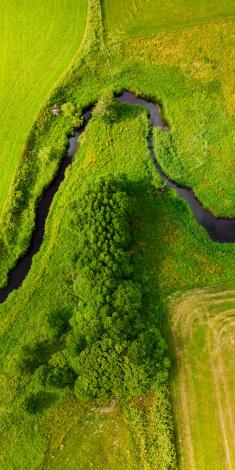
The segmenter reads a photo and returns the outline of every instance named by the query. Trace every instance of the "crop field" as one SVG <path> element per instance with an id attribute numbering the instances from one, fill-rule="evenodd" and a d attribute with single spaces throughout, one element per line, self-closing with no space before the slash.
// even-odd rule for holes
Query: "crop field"
<path id="1" fill-rule="evenodd" d="M 177 437 L 179 465 L 180 469 L 215 470 L 226 469 L 231 470 L 235 468 L 235 357 L 234 353 L 235 335 L 235 299 L 234 282 L 214 288 L 208 288 L 200 290 L 192 290 L 173 301 L 171 320 L 172 346 L 172 358 L 173 364 L 171 385 Z"/>
<path id="2" fill-rule="evenodd" d="M 0 40 L 1 59 L 0 68 L 0 155 L 1 177 L 0 200 L 0 216 L 4 210 L 4 206 L 12 180 L 28 134 L 35 118 L 48 97 L 56 83 L 66 71 L 77 53 L 84 32 L 86 16 L 86 0 L 49 0 L 32 1 L 24 0 L 18 2 L 14 0 L 2 0 L 0 10 L 1 35 Z"/>
<path id="3" fill-rule="evenodd" d="M 157 33 L 171 31 L 190 27 L 196 25 L 219 21 L 228 21 L 234 18 L 235 14 L 235 8 L 233 0 L 226 0 L 222 2 L 219 0 L 197 0 L 188 2 L 187 0 L 167 0 L 163 2 L 152 0 L 131 0 L 127 2 L 124 0 L 104 0 L 103 10 L 104 12 L 105 24 L 110 35 L 115 36 L 144 37 L 153 36 Z"/>

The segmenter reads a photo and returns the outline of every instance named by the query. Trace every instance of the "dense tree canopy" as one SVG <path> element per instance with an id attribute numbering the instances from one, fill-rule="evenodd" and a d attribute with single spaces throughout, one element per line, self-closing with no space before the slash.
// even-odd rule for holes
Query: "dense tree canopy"
<path id="1" fill-rule="evenodd" d="M 115 182 L 101 180 L 96 187 L 86 193 L 81 200 L 76 211 L 76 221 L 78 230 L 77 275 L 74 286 L 78 299 L 78 308 L 71 321 L 72 328 L 69 339 L 66 353 L 69 363 L 77 375 L 75 383 L 75 393 L 78 397 L 89 398 L 110 394 L 117 396 L 130 395 L 138 395 L 151 387 L 166 369 L 166 362 L 164 358 L 165 345 L 157 328 L 150 328 L 145 325 L 142 310 L 142 286 L 133 279 L 133 264 L 129 249 L 131 243 L 130 226 L 131 208 L 130 199 L 125 191 Z"/>
<path id="2" fill-rule="evenodd" d="M 77 300 L 77 306 L 74 312 L 70 311 L 52 312 L 48 317 L 48 325 L 52 332 L 52 342 L 39 342 L 24 349 L 21 364 L 22 371 L 33 374 L 33 379 L 41 387 L 74 387 L 75 396 L 84 399 L 95 398 L 110 395 L 118 397 L 139 395 L 149 390 L 155 384 L 166 379 L 168 361 L 165 356 L 165 343 L 158 329 L 146 321 L 142 299 L 143 295 L 141 283 L 136 281 L 131 251 L 131 207 L 130 198 L 120 183 L 109 180 L 99 180 L 95 186 L 84 193 L 74 208 L 74 218 L 73 222 L 77 239 L 76 268 L 76 277 L 74 281 L 74 289 Z M 29 410 L 37 407 L 38 399 L 28 397 L 27 406 Z"/>

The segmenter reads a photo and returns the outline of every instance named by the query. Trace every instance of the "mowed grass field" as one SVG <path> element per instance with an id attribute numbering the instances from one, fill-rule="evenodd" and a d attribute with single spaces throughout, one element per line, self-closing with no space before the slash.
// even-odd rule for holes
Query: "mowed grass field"
<path id="1" fill-rule="evenodd" d="M 79 48 L 84 31 L 87 11 L 87 0 L 23 0 L 19 2 L 15 0 L 2 0 L 0 7 L 0 22 L 1 26 L 0 45 L 1 54 L 0 69 L 0 174 L 1 181 L 0 190 L 0 216 L 3 211 L 9 188 L 26 139 L 34 120 L 56 83 L 67 70 Z"/>
<path id="2" fill-rule="evenodd" d="M 173 363 L 171 384 L 179 465 L 180 470 L 233 470 L 235 466 L 235 282 L 226 285 L 198 290 L 192 290 L 178 298 L 174 298 L 171 318 L 172 348 L 172 359 Z"/>
<path id="3" fill-rule="evenodd" d="M 235 14 L 235 6 L 233 0 L 226 0 L 222 2 L 219 0 L 194 0 L 189 2 L 188 0 L 167 0 L 163 2 L 159 0 L 131 0 L 127 2 L 124 0 L 104 0 L 104 8 L 103 8 L 106 26 L 109 33 L 113 36 L 117 35 L 134 37 L 141 36 L 152 36 L 160 32 L 172 31 L 178 29 L 187 28 L 191 26 L 221 20 L 228 20 L 234 18 Z"/>

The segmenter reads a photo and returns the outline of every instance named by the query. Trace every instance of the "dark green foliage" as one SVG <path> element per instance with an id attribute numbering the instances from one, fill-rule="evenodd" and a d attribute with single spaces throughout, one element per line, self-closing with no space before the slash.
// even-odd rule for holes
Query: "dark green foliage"
<path id="1" fill-rule="evenodd" d="M 34 383 L 43 386 L 55 387 L 59 388 L 63 388 L 67 386 L 71 386 L 74 384 L 75 376 L 74 372 L 71 367 L 70 367 L 66 358 L 62 351 L 59 351 L 51 356 L 46 365 L 42 365 L 38 367 L 34 374 Z"/>
<path id="2" fill-rule="evenodd" d="M 52 405 L 55 399 L 55 395 L 51 393 L 42 390 L 35 393 L 30 394 L 25 400 L 24 405 L 25 410 L 29 413 L 32 414 L 40 413 L 41 412 L 45 409 Z"/>
<path id="3" fill-rule="evenodd" d="M 27 373 L 32 373 L 40 366 L 47 363 L 48 359 L 54 350 L 55 345 L 48 341 L 37 342 L 32 345 L 25 345 L 22 349 L 22 353 L 20 361 L 19 366 L 22 372 Z"/>
<path id="4" fill-rule="evenodd" d="M 69 310 L 62 310 L 60 311 L 57 310 L 53 311 L 48 315 L 47 320 L 48 324 L 51 328 L 55 337 L 59 338 L 69 330 L 70 328 L 69 320 L 72 314 L 73 313 Z"/>
<path id="5" fill-rule="evenodd" d="M 65 335 L 70 330 L 69 319 L 72 311 L 68 310 L 54 311 L 49 314 L 47 318 L 47 322 L 52 331 L 52 340 L 38 341 L 34 344 L 27 344 L 23 346 L 19 363 L 19 368 L 22 373 L 31 375 L 34 385 L 38 386 L 63 388 L 74 385 L 75 375 L 73 370 L 69 364 L 67 359 L 63 352 Z"/>
<path id="6" fill-rule="evenodd" d="M 86 192 L 80 201 L 76 211 L 75 223 L 78 228 L 77 271 L 78 275 L 75 281 L 74 288 L 79 300 L 78 308 L 71 321 L 72 331 L 68 339 L 65 354 L 70 364 L 77 376 L 75 383 L 75 394 L 81 398 L 90 398 L 102 396 L 109 394 L 119 396 L 138 395 L 150 389 L 156 381 L 165 379 L 167 363 L 164 358 L 165 344 L 158 330 L 154 326 L 150 329 L 145 325 L 142 302 L 142 292 L 141 285 L 134 280 L 132 258 L 129 250 L 131 241 L 130 228 L 131 205 L 129 197 L 121 185 L 111 180 L 100 180 L 96 187 Z"/>
<path id="7" fill-rule="evenodd" d="M 48 364 L 47 384 L 53 386 L 61 388 L 68 386 L 73 385 L 75 378 L 74 372 L 69 365 L 67 360 L 63 352 L 64 351 L 59 351 L 52 356 Z"/>

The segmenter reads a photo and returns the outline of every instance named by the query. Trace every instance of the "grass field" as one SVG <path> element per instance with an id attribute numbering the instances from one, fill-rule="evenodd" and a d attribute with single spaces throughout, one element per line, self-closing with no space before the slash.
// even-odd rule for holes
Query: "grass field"
<path id="1" fill-rule="evenodd" d="M 233 23 L 227 24 L 222 22 L 217 24 L 209 24 L 186 29 L 182 31 L 168 32 L 149 39 L 143 38 L 127 40 L 122 42 L 123 54 L 129 62 L 135 64 L 137 77 L 140 70 L 145 66 L 145 78 L 142 87 L 148 89 L 148 95 L 153 96 L 162 103 L 163 111 L 171 131 L 166 135 L 159 135 L 156 149 L 159 160 L 166 173 L 173 179 L 184 185 L 192 187 L 199 200 L 217 216 L 234 216 L 235 161 L 234 156 L 235 145 L 234 132 L 234 107 L 235 83 L 233 70 L 234 54 L 235 28 Z"/>
<path id="2" fill-rule="evenodd" d="M 235 282 L 216 287 L 192 291 L 173 299 L 173 303 L 171 319 L 172 347 L 172 356 L 173 364 L 171 384 L 178 450 L 179 468 L 194 470 L 220 470 L 224 469 L 233 470 L 235 466 L 235 366 L 234 344 L 235 338 Z"/>
<path id="3" fill-rule="evenodd" d="M 51 447 L 50 451 L 44 460 L 43 468 L 52 469 L 59 469 L 65 466 L 69 469 L 83 469 L 94 468 L 98 470 L 108 470 L 112 468 L 119 470 L 138 470 L 138 452 L 133 434 L 130 429 L 130 424 L 123 414 L 115 401 L 108 403 L 104 406 L 93 403 L 92 411 L 83 412 L 79 411 L 76 400 L 72 399 L 72 405 L 67 416 L 63 406 L 61 410 L 65 420 L 69 418 L 67 431 L 64 423 L 64 427 L 61 426 L 61 418 L 58 417 L 58 409 L 52 418 L 51 429 L 48 429 L 54 436 L 51 443 Z M 55 422 L 59 425 L 55 436 Z"/>
<path id="4" fill-rule="evenodd" d="M 0 10 L 1 35 L 0 40 L 1 59 L 0 68 L 0 155 L 1 177 L 0 202 L 0 216 L 3 211 L 9 188 L 26 139 L 34 120 L 56 83 L 68 68 L 77 52 L 84 32 L 87 0 L 49 0 L 33 1 L 23 0 L 20 3 L 14 0 L 2 0 Z"/>
<path id="5" fill-rule="evenodd" d="M 162 439 L 165 434 L 158 425 L 164 408 L 156 403 L 151 415 L 152 399 L 144 411 L 144 420 L 150 421 L 147 427 L 145 422 L 136 436 L 138 429 L 132 414 L 128 415 L 129 432 L 120 427 L 120 444 L 126 442 L 124 449 L 113 450 L 114 440 L 111 430 L 113 413 L 105 414 L 104 432 L 101 438 L 84 440 L 84 429 L 94 433 L 100 422 L 90 409 L 97 406 L 91 402 L 87 418 L 83 419 L 83 411 L 86 417 L 86 405 L 71 403 L 71 393 L 49 389 L 52 401 L 50 406 L 44 410 L 41 416 L 27 416 L 22 408 L 24 397 L 36 387 L 29 377 L 22 377 L 17 367 L 22 346 L 37 339 L 44 340 L 51 337 L 46 319 L 51 312 L 73 310 L 75 306 L 73 283 L 75 272 L 74 257 L 77 241 L 72 222 L 74 216 L 72 208 L 87 181 L 91 183 L 100 176 L 126 174 L 132 189 L 135 212 L 135 252 L 136 272 L 143 281 L 145 288 L 145 309 L 156 314 L 156 321 L 160 323 L 165 313 L 165 296 L 178 288 L 185 289 L 224 278 L 235 277 L 233 260 L 235 255 L 233 246 L 222 246 L 209 241 L 203 230 L 198 226 L 188 208 L 169 190 L 161 196 L 158 190 L 162 184 L 151 163 L 146 140 L 147 128 L 147 116 L 139 109 L 122 104 L 119 109 L 119 119 L 110 125 L 95 119 L 90 122 L 81 140 L 81 145 L 73 164 L 67 172 L 65 180 L 56 196 L 49 215 L 44 242 L 21 289 L 11 294 L 8 299 L 0 308 L 0 367 L 2 390 L 0 425 L 2 446 L 0 463 L 4 467 L 5 463 L 38 466 L 45 460 L 52 465 L 54 460 L 61 466 L 69 465 L 67 458 L 73 453 L 72 461 L 81 464 L 81 470 L 86 469 L 88 460 L 100 465 L 98 453 L 102 454 L 108 467 L 112 461 L 114 469 L 122 468 L 122 462 L 130 451 L 130 468 L 142 458 L 140 468 L 158 469 L 160 459 L 163 470 L 168 467 L 165 463 L 172 453 L 169 437 Z M 83 99 L 90 99 L 90 83 L 86 80 L 80 82 L 83 92 Z M 118 416 L 117 423 L 126 419 L 117 409 Z M 77 441 L 83 446 L 84 453 L 80 453 L 80 447 L 75 451 Z M 133 412 L 138 414 L 142 408 L 138 405 Z M 110 406 L 104 402 L 99 408 Z M 133 135 L 138 135 L 138 139 L 133 139 Z M 87 77 L 86 69 L 83 76 Z"/>
<path id="6" fill-rule="evenodd" d="M 95 118 L 91 120 L 80 141 L 79 149 L 53 202 L 49 214 L 43 243 L 21 288 L 11 294 L 5 303 L 0 306 L 0 365 L 1 387 L 0 424 L 1 445 L 0 464 L 1 468 L 96 468 L 120 470 L 167 470 L 174 467 L 174 450 L 171 439 L 171 423 L 166 390 L 157 390 L 162 396 L 148 394 L 130 403 L 120 401 L 113 406 L 109 401 L 82 403 L 75 399 L 70 390 L 47 388 L 42 413 L 28 415 L 24 408 L 24 400 L 29 394 L 39 391 L 31 375 L 22 375 L 19 366 L 23 346 L 52 339 L 53 333 L 47 324 L 50 313 L 74 311 L 77 307 L 73 284 L 76 274 L 77 235 L 74 226 L 74 208 L 86 185 L 92 184 L 100 177 L 126 175 L 134 209 L 133 222 L 133 258 L 136 268 L 136 276 L 144 289 L 144 311 L 154 316 L 157 326 L 161 326 L 168 313 L 167 297 L 177 292 L 235 279 L 235 244 L 218 244 L 211 241 L 204 230 L 197 224 L 188 206 L 171 190 L 162 191 L 163 183 L 152 165 L 147 144 L 148 124 L 146 113 L 135 107 L 119 105 L 113 123 Z M 78 110 L 96 102 L 105 88 L 118 92 L 126 88 L 161 103 L 164 114 L 170 126 L 170 132 L 164 136 L 159 132 L 154 135 L 156 153 L 166 173 L 179 182 L 193 187 L 200 200 L 216 214 L 234 216 L 235 178 L 234 105 L 235 99 L 234 60 L 235 28 L 231 19 L 234 12 L 232 2 L 213 2 L 213 11 L 204 8 L 209 2 L 197 2 L 197 10 L 190 8 L 191 28 L 189 18 L 182 21 L 186 1 L 177 1 L 169 16 L 160 2 L 128 2 L 128 5 L 104 2 L 104 23 L 111 36 L 115 34 L 115 42 L 103 33 L 98 0 L 89 0 L 90 8 L 84 56 L 51 97 L 50 106 L 56 101 L 61 105 L 71 100 Z M 194 425 L 192 442 L 186 415 L 180 415 L 178 427 L 178 453 L 182 468 L 208 469 L 203 463 L 209 458 L 213 469 L 220 470 L 219 464 L 230 465 L 233 459 L 231 437 L 228 433 L 231 417 L 223 413 L 224 407 L 235 411 L 229 391 L 235 388 L 231 371 L 232 343 L 214 342 L 223 311 L 233 331 L 232 315 L 233 287 L 230 294 L 209 290 L 192 292 L 174 307 L 175 347 L 182 347 L 190 392 L 184 400 L 194 399 L 199 415 L 189 415 Z M 34 10 L 32 2 L 23 2 L 24 8 L 31 17 L 37 14 L 37 23 L 25 22 L 25 10 L 19 10 L 10 23 L 13 1 L 4 4 L 4 25 L 13 27 L 9 42 L 7 32 L 3 43 L 7 42 L 2 96 L 20 87 L 9 102 L 8 124 L 0 123 L 3 137 L 12 121 L 16 132 L 11 134 L 12 142 L 0 149 L 4 166 L 2 197 L 5 201 L 21 150 L 36 114 L 58 79 L 68 67 L 79 48 L 86 19 L 86 2 L 40 2 Z M 9 227 L 2 226 L 0 284 L 5 283 L 7 271 L 27 245 L 34 222 L 34 214 L 37 198 L 52 178 L 65 147 L 66 136 L 74 126 L 73 120 L 61 114 L 56 118 L 51 115 L 50 108 L 46 108 L 37 122 L 16 179 L 22 199 L 14 202 Z M 182 371 L 175 375 L 173 394 L 176 420 L 182 410 L 180 406 Z M 25 60 L 19 82 L 7 88 L 7 83 L 16 71 L 14 60 L 21 55 Z M 40 151 L 46 148 L 54 150 L 55 158 L 39 161 Z M 15 41 L 19 25 L 25 28 L 21 41 Z M 123 18 L 123 8 L 131 11 L 133 22 Z M 53 28 L 49 13 L 52 6 L 57 27 Z M 224 383 L 217 388 L 220 371 L 224 372 Z M 211 448 L 204 445 L 201 437 L 207 434 Z M 27 64 L 34 63 L 30 74 L 26 74 Z M 207 396 L 212 400 L 207 407 L 203 396 Z M 193 372 L 202 385 L 192 381 Z M 17 42 L 24 52 L 20 52 L 13 46 Z M 219 347 L 223 353 L 223 362 L 219 361 Z M 48 34 L 48 45 L 45 49 L 45 30 Z M 220 415 L 215 403 L 221 403 Z M 120 36 L 120 19 L 124 33 Z M 155 17 L 163 22 L 156 26 Z M 141 32 L 140 23 L 145 27 L 145 33 Z M 201 307 L 204 314 L 196 316 Z M 181 345 L 182 333 L 186 346 Z M 22 102 L 26 113 L 22 116 Z M 195 341 L 191 343 L 190 331 Z M 199 350 L 200 365 L 197 360 Z"/>
<path id="7" fill-rule="evenodd" d="M 151 38 L 141 38 L 129 37 L 113 42 L 108 39 L 103 40 L 99 4 L 98 0 L 94 2 L 98 11 L 97 18 L 89 23 L 89 43 L 91 36 L 93 41 L 88 62 L 93 73 L 91 78 L 88 67 L 86 79 L 89 89 L 84 100 L 83 91 L 83 75 L 77 72 L 77 79 L 68 84 L 68 100 L 72 95 L 79 106 L 84 106 L 96 100 L 105 86 L 119 91 L 123 87 L 161 102 L 164 115 L 170 126 L 170 132 L 166 135 L 158 133 L 155 139 L 157 156 L 166 174 L 179 183 L 192 187 L 199 200 L 217 216 L 234 216 L 235 182 L 235 156 L 234 121 L 235 83 L 233 70 L 235 57 L 235 48 L 230 46 L 235 43 L 235 30 L 233 22 L 227 23 L 222 21 L 217 23 L 210 23 L 210 9 L 205 10 L 209 24 L 190 27 L 182 30 L 157 34 Z M 37 149 L 42 143 L 42 136 L 46 145 L 44 136 L 38 135 L 37 142 L 34 146 L 34 162 L 31 174 L 41 180 L 40 185 L 35 181 L 31 188 L 31 199 L 24 213 L 24 223 L 18 219 L 9 222 L 18 231 L 18 235 L 6 233 L 9 228 L 2 224 L 1 238 L 7 241 L 7 262 L 3 261 L 0 272 L 0 284 L 6 282 L 6 273 L 26 246 L 33 224 L 34 205 L 43 187 L 47 184 L 55 168 L 51 169 L 47 163 L 45 171 L 41 164 L 35 173 L 35 168 L 38 164 Z M 11 211 L 12 193 L 6 208 L 7 213 Z M 224 11 L 229 11 L 229 5 L 225 4 Z M 55 133 L 51 139 L 56 142 Z M 65 129 L 65 122 L 60 126 Z M 141 22 L 145 16 L 143 11 Z M 171 14 L 171 22 L 175 20 Z M 63 134 L 60 129 L 59 138 Z M 62 104 L 64 98 L 59 98 Z"/>
<path id="8" fill-rule="evenodd" d="M 156 424 L 160 419 L 163 408 L 159 408 L 157 399 L 154 409 L 154 399 L 149 400 L 154 411 L 149 425 L 143 424 L 133 425 L 144 405 L 144 399 L 133 411 L 135 416 L 127 418 L 130 431 L 127 432 L 124 415 L 119 410 L 117 420 L 120 424 L 118 441 L 121 445 L 116 450 L 114 436 L 111 432 L 113 415 L 110 413 L 97 416 L 90 410 L 96 406 L 93 402 L 89 405 L 87 422 L 81 420 L 81 413 L 85 413 L 86 405 L 78 403 L 72 408 L 73 420 L 71 416 L 71 394 L 68 390 L 56 392 L 52 389 L 47 390 L 52 399 L 51 406 L 44 410 L 41 416 L 27 416 L 22 408 L 22 399 L 35 387 L 29 377 L 21 378 L 17 365 L 22 345 L 40 338 L 44 340 L 50 337 L 46 318 L 51 311 L 57 312 L 75 308 L 75 300 L 73 288 L 73 280 L 75 272 L 74 257 L 77 242 L 76 235 L 71 224 L 73 216 L 72 206 L 79 196 L 85 184 L 93 181 L 101 175 L 118 175 L 125 172 L 133 183 L 133 192 L 140 173 L 144 179 L 151 179 L 152 169 L 145 137 L 147 121 L 146 116 L 124 105 L 120 110 L 120 120 L 112 126 L 108 126 L 95 120 L 89 124 L 86 133 L 82 136 L 80 149 L 53 204 L 47 224 L 47 233 L 41 250 L 34 259 L 32 268 L 21 289 L 14 292 L 0 308 L 0 330 L 2 334 L 0 348 L 0 369 L 2 384 L 5 391 L 1 402 L 0 431 L 5 442 L 2 447 L 0 463 L 3 467 L 8 463 L 24 466 L 28 464 L 34 469 L 46 459 L 52 466 L 54 460 L 61 466 L 69 464 L 67 454 L 74 453 L 71 462 L 81 465 L 81 470 L 86 469 L 89 462 L 96 464 L 98 469 L 101 464 L 101 454 L 108 470 L 112 464 L 115 469 L 124 469 L 128 462 L 130 470 L 141 461 L 141 468 L 149 467 L 151 462 L 167 459 L 171 460 L 172 451 L 169 436 L 165 439 L 169 447 L 167 453 L 164 448 L 164 439 L 155 434 L 159 432 Z M 145 209 L 151 203 L 149 210 L 154 210 L 152 206 L 155 196 L 148 193 L 146 188 L 141 199 Z M 104 419 L 104 430 L 102 436 L 96 435 L 92 440 L 84 439 L 84 429 L 94 434 Z M 140 135 L 139 143 L 135 142 L 131 137 L 136 132 Z M 145 302 L 156 304 L 147 293 Z M 85 452 L 80 453 L 80 446 L 76 447 L 76 442 L 80 442 Z M 151 419 L 145 409 L 144 421 Z M 146 224 L 149 224 L 150 213 L 146 212 Z M 88 84 L 83 94 L 84 98 L 90 89 Z M 57 415 L 56 426 L 50 426 Z M 100 408 L 109 406 L 104 400 Z M 130 159 L 125 159 L 126 154 L 131 155 Z M 111 143 L 111 147 L 107 147 L 107 140 Z M 160 441 L 155 453 L 156 442 Z M 14 423 L 16 419 L 18 424 L 15 429 Z M 59 450 L 62 443 L 64 452 Z M 80 424 L 76 428 L 74 420 Z M 126 127 L 125 120 L 129 123 Z M 14 428 L 16 432 L 10 432 Z"/>
<path id="9" fill-rule="evenodd" d="M 105 23 L 108 33 L 113 36 L 124 36 L 135 37 L 142 36 L 144 37 L 153 36 L 157 33 L 186 28 L 196 25 L 215 21 L 232 19 L 235 15 L 235 8 L 233 0 L 227 0 L 223 2 L 219 0 L 198 0 L 189 2 L 186 0 L 167 0 L 163 2 L 159 0 L 131 0 L 127 2 L 124 0 L 119 1 L 115 0 L 104 0 L 104 4 L 103 9 L 104 13 Z"/>

